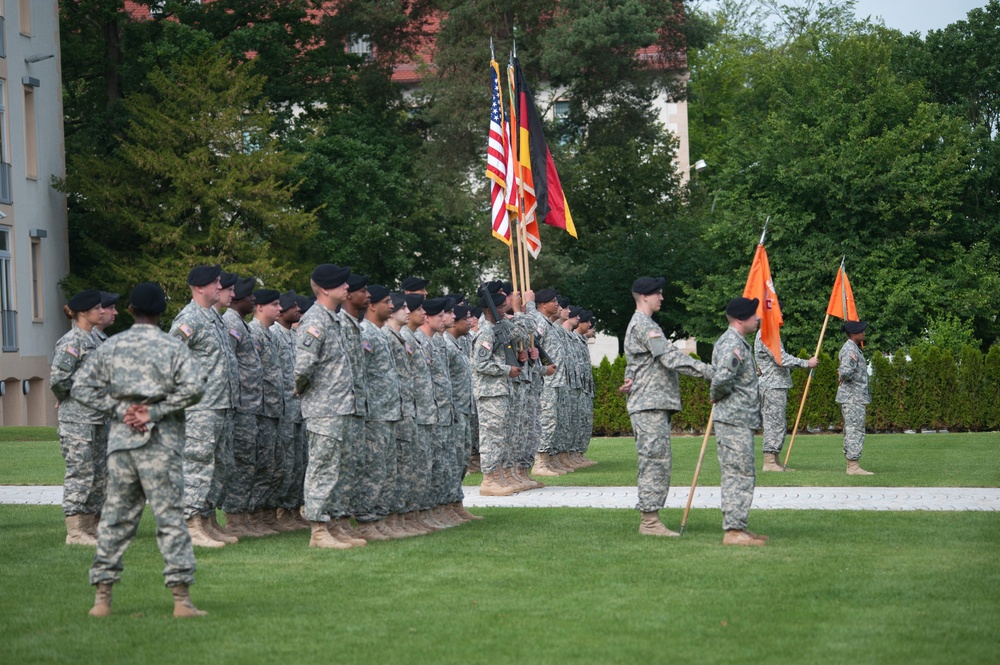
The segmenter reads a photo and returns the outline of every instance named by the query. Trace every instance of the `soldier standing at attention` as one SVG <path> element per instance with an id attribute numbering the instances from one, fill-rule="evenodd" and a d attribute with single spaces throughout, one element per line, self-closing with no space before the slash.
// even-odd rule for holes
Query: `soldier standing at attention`
<path id="1" fill-rule="evenodd" d="M 844 422 L 844 451 L 847 462 L 846 475 L 875 475 L 860 467 L 859 461 L 863 451 L 865 432 L 866 406 L 871 400 L 869 391 L 867 365 L 861 349 L 864 341 L 867 322 L 859 321 L 845 321 L 841 329 L 849 335 L 839 354 L 839 365 L 838 369 L 839 385 L 835 401 L 841 405 Z"/>
<path id="2" fill-rule="evenodd" d="M 447 358 L 452 388 L 452 399 L 455 411 L 454 438 L 456 445 L 454 452 L 456 457 L 451 468 L 452 475 L 447 488 L 449 504 L 448 508 L 462 521 L 481 519 L 481 516 L 471 514 L 464 508 L 463 501 L 462 481 L 469 463 L 472 447 L 471 416 L 474 410 L 474 400 L 472 390 L 472 378 L 469 354 L 463 348 L 462 340 L 466 338 L 470 325 L 470 313 L 467 305 L 459 304 L 454 307 L 454 323 L 444 334 Z"/>
<path id="3" fill-rule="evenodd" d="M 99 346 L 108 339 L 108 335 L 104 332 L 106 328 L 113 325 L 116 319 L 118 313 L 116 305 L 120 298 L 118 293 L 107 292 L 101 291 L 101 306 L 103 311 L 100 322 L 94 326 L 92 333 L 94 337 L 95 345 Z"/>
<path id="4" fill-rule="evenodd" d="M 217 447 L 223 445 L 232 422 L 230 417 L 232 398 L 227 335 L 223 322 L 213 306 L 220 299 L 221 285 L 221 269 L 219 265 L 212 266 L 202 265 L 191 269 L 187 281 L 193 298 L 173 320 L 170 333 L 185 343 L 208 376 L 204 397 L 185 413 L 184 475 L 185 517 L 194 546 L 214 548 L 222 547 L 226 544 L 213 538 L 202 527 L 202 517 L 209 509 L 209 494 L 215 473 L 225 471 L 216 469 Z"/>
<path id="5" fill-rule="evenodd" d="M 788 390 L 792 387 L 791 368 L 815 368 L 819 360 L 814 356 L 805 361 L 787 353 L 779 338 L 781 361 L 780 366 L 771 351 L 762 341 L 760 332 L 758 330 L 754 346 L 754 356 L 758 367 L 761 398 L 761 411 L 763 426 L 763 471 L 770 472 L 795 471 L 786 468 L 779 463 L 778 458 L 781 452 L 787 429 L 786 413 Z"/>
<path id="6" fill-rule="evenodd" d="M 197 402 L 205 390 L 206 375 L 184 344 L 158 330 L 159 316 L 167 308 L 163 290 L 154 283 L 141 283 L 132 290 L 130 308 L 136 325 L 103 344 L 81 372 L 71 394 L 79 402 L 113 417 L 108 444 L 108 496 L 98 529 L 97 551 L 90 572 L 90 583 L 97 586 L 95 603 L 90 616 L 110 616 L 112 585 L 118 582 L 123 568 L 122 556 L 137 531 L 146 500 L 151 506 L 157 526 L 157 543 L 165 562 L 164 578 L 174 597 L 174 616 L 178 618 L 205 615 L 191 603 L 188 587 L 193 583 L 195 560 L 191 539 L 184 524 L 182 447 L 185 443 L 185 408 Z"/>
<path id="7" fill-rule="evenodd" d="M 663 508 L 669 491 L 672 460 L 670 437 L 672 415 L 681 410 L 678 372 L 705 379 L 712 379 L 712 367 L 685 354 L 666 339 L 662 330 L 652 317 L 662 307 L 665 278 L 639 277 L 631 287 L 636 308 L 626 332 L 624 345 L 627 363 L 624 383 L 618 390 L 627 393 L 627 408 L 635 433 L 638 462 L 638 509 L 642 514 L 639 532 L 644 535 L 676 537 L 680 534 L 667 528 L 659 518 L 659 510 Z"/>
<path id="8" fill-rule="evenodd" d="M 279 300 L 280 314 L 270 330 L 277 345 L 282 373 L 284 411 L 279 424 L 279 442 L 285 453 L 283 464 L 286 471 L 284 481 L 279 494 L 279 522 L 298 527 L 309 527 L 300 514 L 305 458 L 304 439 L 302 435 L 300 400 L 294 393 L 294 365 L 296 332 L 293 327 L 300 319 L 302 314 L 294 290 L 281 293 Z"/>
<path id="9" fill-rule="evenodd" d="M 757 374 L 753 363 L 752 348 L 745 338 L 759 328 L 760 318 L 756 313 L 759 300 L 740 297 L 732 300 L 727 306 L 726 311 L 729 327 L 715 343 L 712 360 L 714 373 L 709 394 L 714 405 L 715 428 L 721 474 L 721 497 L 724 534 L 723 545 L 762 546 L 768 539 L 746 530 L 755 486 L 754 444 L 754 431 L 761 426 L 760 407 Z"/>

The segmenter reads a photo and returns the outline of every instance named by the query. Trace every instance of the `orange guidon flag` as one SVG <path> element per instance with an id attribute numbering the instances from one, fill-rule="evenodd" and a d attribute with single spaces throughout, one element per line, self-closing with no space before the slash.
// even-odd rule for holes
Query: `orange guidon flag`
<path id="1" fill-rule="evenodd" d="M 828 306 L 827 310 L 827 314 L 846 320 L 860 321 L 856 308 L 853 291 L 843 266 L 841 265 L 838 272 Z"/>
<path id="2" fill-rule="evenodd" d="M 759 299 L 757 313 L 761 320 L 760 329 L 762 341 L 771 352 L 777 364 L 781 366 L 781 357 L 780 328 L 783 324 L 783 318 L 771 275 L 769 265 L 769 261 L 763 244 L 759 244 L 756 251 L 744 291 L 743 297 L 751 299 L 755 298 Z"/>

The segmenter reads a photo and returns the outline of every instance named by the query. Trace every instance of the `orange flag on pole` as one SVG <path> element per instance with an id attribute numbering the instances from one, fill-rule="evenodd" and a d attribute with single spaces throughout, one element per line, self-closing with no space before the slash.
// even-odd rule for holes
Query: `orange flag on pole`
<path id="1" fill-rule="evenodd" d="M 780 327 L 784 324 L 780 306 L 771 276 L 767 254 L 763 244 L 758 244 L 744 291 L 743 297 L 751 299 L 759 299 L 757 313 L 761 320 L 760 329 L 761 339 L 771 352 L 777 364 L 781 366 L 781 358 Z"/>
<path id="2" fill-rule="evenodd" d="M 842 262 L 837 275 L 827 310 L 827 314 L 846 320 L 859 321 L 852 289 Z"/>

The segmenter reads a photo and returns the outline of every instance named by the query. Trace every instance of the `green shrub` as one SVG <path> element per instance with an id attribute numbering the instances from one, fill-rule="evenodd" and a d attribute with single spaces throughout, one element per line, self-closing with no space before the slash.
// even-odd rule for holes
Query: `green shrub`
<path id="1" fill-rule="evenodd" d="M 984 356 L 978 347 L 967 344 L 961 348 L 958 367 L 958 389 L 955 402 L 954 421 L 957 429 L 972 431 L 980 431 L 984 426 L 986 419 L 986 404 L 983 400 L 985 373 Z"/>

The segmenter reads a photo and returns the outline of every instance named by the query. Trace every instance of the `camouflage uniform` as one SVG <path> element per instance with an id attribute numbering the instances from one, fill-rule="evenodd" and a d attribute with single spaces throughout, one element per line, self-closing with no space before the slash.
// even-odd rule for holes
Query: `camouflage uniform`
<path id="1" fill-rule="evenodd" d="M 101 511 L 105 495 L 106 472 L 107 422 L 103 414 L 85 406 L 71 397 L 71 390 L 81 367 L 96 348 L 93 334 L 82 331 L 74 322 L 68 332 L 58 340 L 54 353 L 54 361 L 50 370 L 50 387 L 59 403 L 57 415 L 61 450 L 66 468 L 62 506 L 65 515 L 94 514 Z"/>
<path id="2" fill-rule="evenodd" d="M 349 513 L 334 517 L 346 517 L 359 514 L 361 510 L 360 483 L 360 472 L 364 453 L 365 431 L 365 424 L 369 414 L 367 402 L 367 392 L 364 373 L 364 352 L 362 344 L 360 321 L 351 315 L 342 307 L 338 314 L 341 320 L 341 327 L 348 356 L 350 357 L 356 404 L 356 412 L 352 418 L 348 418 L 347 425 L 348 456 L 344 461 L 345 473 L 341 474 L 340 480 L 341 486 L 338 491 L 349 497 Z"/>
<path id="3" fill-rule="evenodd" d="M 753 348 L 759 374 L 759 384 L 761 396 L 761 412 L 763 427 L 763 453 L 781 453 L 787 429 L 786 415 L 788 390 L 792 387 L 791 368 L 808 368 L 808 361 L 788 354 L 780 340 L 781 366 L 777 363 L 770 349 L 762 342 L 759 330 Z"/>
<path id="4" fill-rule="evenodd" d="M 446 501 L 450 503 L 460 502 L 465 498 L 461 486 L 463 477 L 468 466 L 472 448 L 472 436 L 470 419 L 474 408 L 471 368 L 469 356 L 463 353 L 461 342 L 450 334 L 444 333 L 444 339 L 449 372 L 451 379 L 452 395 L 455 417 L 453 429 L 453 440 L 454 446 L 451 451 L 453 456 L 449 468 L 449 478 L 446 487 Z"/>
<path id="5" fill-rule="evenodd" d="M 473 398 L 472 405 L 472 412 L 470 415 L 470 429 L 472 440 L 472 447 L 470 455 L 479 455 L 479 431 L 478 414 L 476 410 L 475 400 Z M 461 351 L 466 358 L 471 358 L 474 335 L 470 332 L 458 339 Z M 471 364 L 470 366 L 470 377 L 471 375 Z"/>
<path id="6" fill-rule="evenodd" d="M 589 345 L 586 338 L 575 331 L 572 335 L 574 342 L 572 347 L 575 352 L 579 387 L 575 396 L 576 417 L 575 421 L 577 425 L 574 430 L 575 436 L 570 448 L 571 452 L 583 454 L 588 450 L 593 428 L 593 403 L 594 389 L 593 372 L 590 359 Z"/>
<path id="7" fill-rule="evenodd" d="M 284 465 L 285 451 L 280 445 L 278 430 L 280 421 L 284 414 L 284 380 L 278 345 L 271 332 L 255 317 L 248 323 L 251 337 L 260 357 L 263 374 L 263 409 L 257 433 L 257 461 L 251 497 L 251 512 L 263 508 L 278 508 L 277 498 L 284 482 L 285 469 Z"/>
<path id="8" fill-rule="evenodd" d="M 565 450 L 565 422 L 560 422 L 561 414 L 560 410 L 565 409 L 568 386 L 566 332 L 559 323 L 550 321 L 533 307 L 533 303 L 529 303 L 528 310 L 539 330 L 543 331 L 536 339 L 539 344 L 543 346 L 547 354 L 558 367 L 553 375 L 545 377 L 541 395 L 540 412 L 541 441 L 537 452 L 555 455 Z"/>
<path id="9" fill-rule="evenodd" d="M 98 542 L 90 576 L 91 584 L 118 582 L 123 567 L 123 553 L 136 533 L 146 500 L 150 503 L 157 526 L 157 542 L 165 562 L 164 575 L 166 586 L 193 584 L 195 560 L 190 537 L 184 523 L 183 500 L 182 449 L 185 443 L 185 409 L 198 401 L 206 387 L 206 375 L 185 346 L 162 332 L 155 326 L 138 324 L 103 345 L 84 368 L 73 388 L 72 397 L 92 408 L 114 416 L 108 439 L 108 496 L 98 528 Z M 148 404 L 150 420 L 145 433 L 135 432 L 121 421 L 129 404 Z"/>
<path id="10" fill-rule="evenodd" d="M 672 415 L 680 411 L 681 405 L 678 372 L 707 379 L 712 377 L 713 371 L 711 367 L 685 354 L 665 338 L 662 330 L 652 318 L 636 310 L 626 331 L 624 347 L 627 362 L 625 378 L 633 381 L 627 396 L 627 408 L 635 435 L 638 460 L 638 511 L 655 512 L 663 507 L 669 491 L 672 461 L 670 437 Z"/>
<path id="11" fill-rule="evenodd" d="M 386 480 L 391 492 L 390 513 L 404 513 L 418 509 L 412 493 L 412 483 L 417 471 L 417 461 L 415 436 L 416 426 L 415 422 L 416 406 L 414 394 L 414 371 L 413 366 L 415 349 L 404 337 L 402 331 L 398 332 L 385 325 L 382 330 L 386 335 L 398 375 L 401 407 L 401 419 L 396 427 L 396 444 L 395 449 L 396 459 L 395 474 Z"/>
<path id="12" fill-rule="evenodd" d="M 438 417 L 438 412 L 431 366 L 433 362 L 433 356 L 419 344 L 413 331 L 406 327 L 402 327 L 403 338 L 413 349 L 411 366 L 413 379 L 413 391 L 415 403 L 414 466 L 411 478 L 401 478 L 401 482 L 410 489 L 410 505 L 419 510 L 431 509 L 437 505 L 432 498 L 431 490 L 432 456 L 432 442 Z"/>
<path id="13" fill-rule="evenodd" d="M 452 402 L 451 380 L 445 355 L 444 340 L 441 334 L 435 334 L 433 338 L 428 338 L 423 331 L 418 329 L 414 336 L 432 358 L 430 366 L 434 387 L 434 394 L 437 407 L 437 421 L 434 426 L 431 450 L 432 460 L 430 483 L 432 500 L 436 506 L 446 503 L 446 486 L 449 476 L 450 462 L 453 457 L 454 443 L 453 427 L 455 422 L 454 417 L 454 406 Z"/>
<path id="14" fill-rule="evenodd" d="M 226 474 L 226 489 L 223 510 L 228 513 L 248 513 L 252 511 L 251 494 L 257 462 L 257 434 L 263 407 L 263 372 L 259 352 L 250 335 L 249 327 L 236 310 L 228 309 L 222 316 L 227 332 L 227 337 L 234 349 L 239 377 L 239 397 L 235 406 L 233 420 L 233 463 Z"/>
<path id="15" fill-rule="evenodd" d="M 840 384 L 836 396 L 836 402 L 841 404 L 844 421 L 844 453 L 847 460 L 855 461 L 862 456 L 865 435 L 866 405 L 870 403 L 869 379 L 866 362 L 861 350 L 855 342 L 847 340 L 840 351 L 838 372 Z"/>
<path id="16" fill-rule="evenodd" d="M 473 341 L 472 372 L 472 385 L 480 422 L 480 444 L 481 466 L 484 474 L 489 474 L 499 469 L 501 462 L 501 454 L 505 444 L 507 420 L 512 394 L 510 375 L 511 367 L 506 364 L 504 349 L 495 339 L 495 325 L 484 318 L 479 324 L 479 330 Z"/>
<path id="17" fill-rule="evenodd" d="M 239 387 L 232 385 L 230 363 L 236 361 L 221 318 L 214 308 L 203 308 L 192 300 L 181 311 L 173 321 L 170 333 L 185 343 L 208 377 L 204 395 L 200 401 L 185 411 L 184 482 L 184 510 L 186 519 L 210 510 L 210 492 L 216 472 L 216 460 L 221 456 L 220 447 L 225 448 L 227 438 L 232 437 L 232 418 L 233 394 Z M 226 473 L 226 469 L 220 469 L 219 473 Z"/>
<path id="18" fill-rule="evenodd" d="M 730 327 L 715 343 L 712 359 L 714 372 L 710 392 L 714 407 L 715 428 L 721 474 L 723 530 L 746 530 L 755 486 L 754 448 L 753 434 L 761 425 L 760 406 L 757 375 L 753 361 L 752 348 L 734 328 Z"/>
<path id="19" fill-rule="evenodd" d="M 369 411 L 365 426 L 365 436 L 359 483 L 361 511 L 356 515 L 359 521 L 373 521 L 393 511 L 395 478 L 397 473 L 396 428 L 402 417 L 399 375 L 389 341 L 384 331 L 366 319 L 361 322 L 362 346 L 364 353 L 364 369 Z"/>
<path id="20" fill-rule="evenodd" d="M 350 443 L 346 438 L 348 430 L 347 419 L 355 416 L 357 411 L 351 362 L 347 352 L 340 317 L 317 302 L 303 316 L 298 327 L 295 366 L 295 388 L 301 397 L 301 410 L 308 438 L 308 458 L 304 483 L 304 515 L 310 522 L 327 521 L 330 515 L 343 517 L 349 514 L 348 497 L 336 491 L 342 487 L 340 477 L 346 470 L 342 462 L 346 459 Z"/>
<path id="21" fill-rule="evenodd" d="M 282 373 L 282 391 L 284 407 L 282 416 L 279 422 L 278 445 L 283 452 L 282 468 L 285 470 L 283 483 L 278 492 L 277 502 L 279 506 L 292 511 L 302 505 L 302 488 L 305 465 L 305 440 L 302 425 L 300 399 L 294 393 L 295 386 L 294 367 L 296 331 L 291 328 L 286 329 L 276 321 L 270 328 L 272 339 L 276 345 Z"/>

